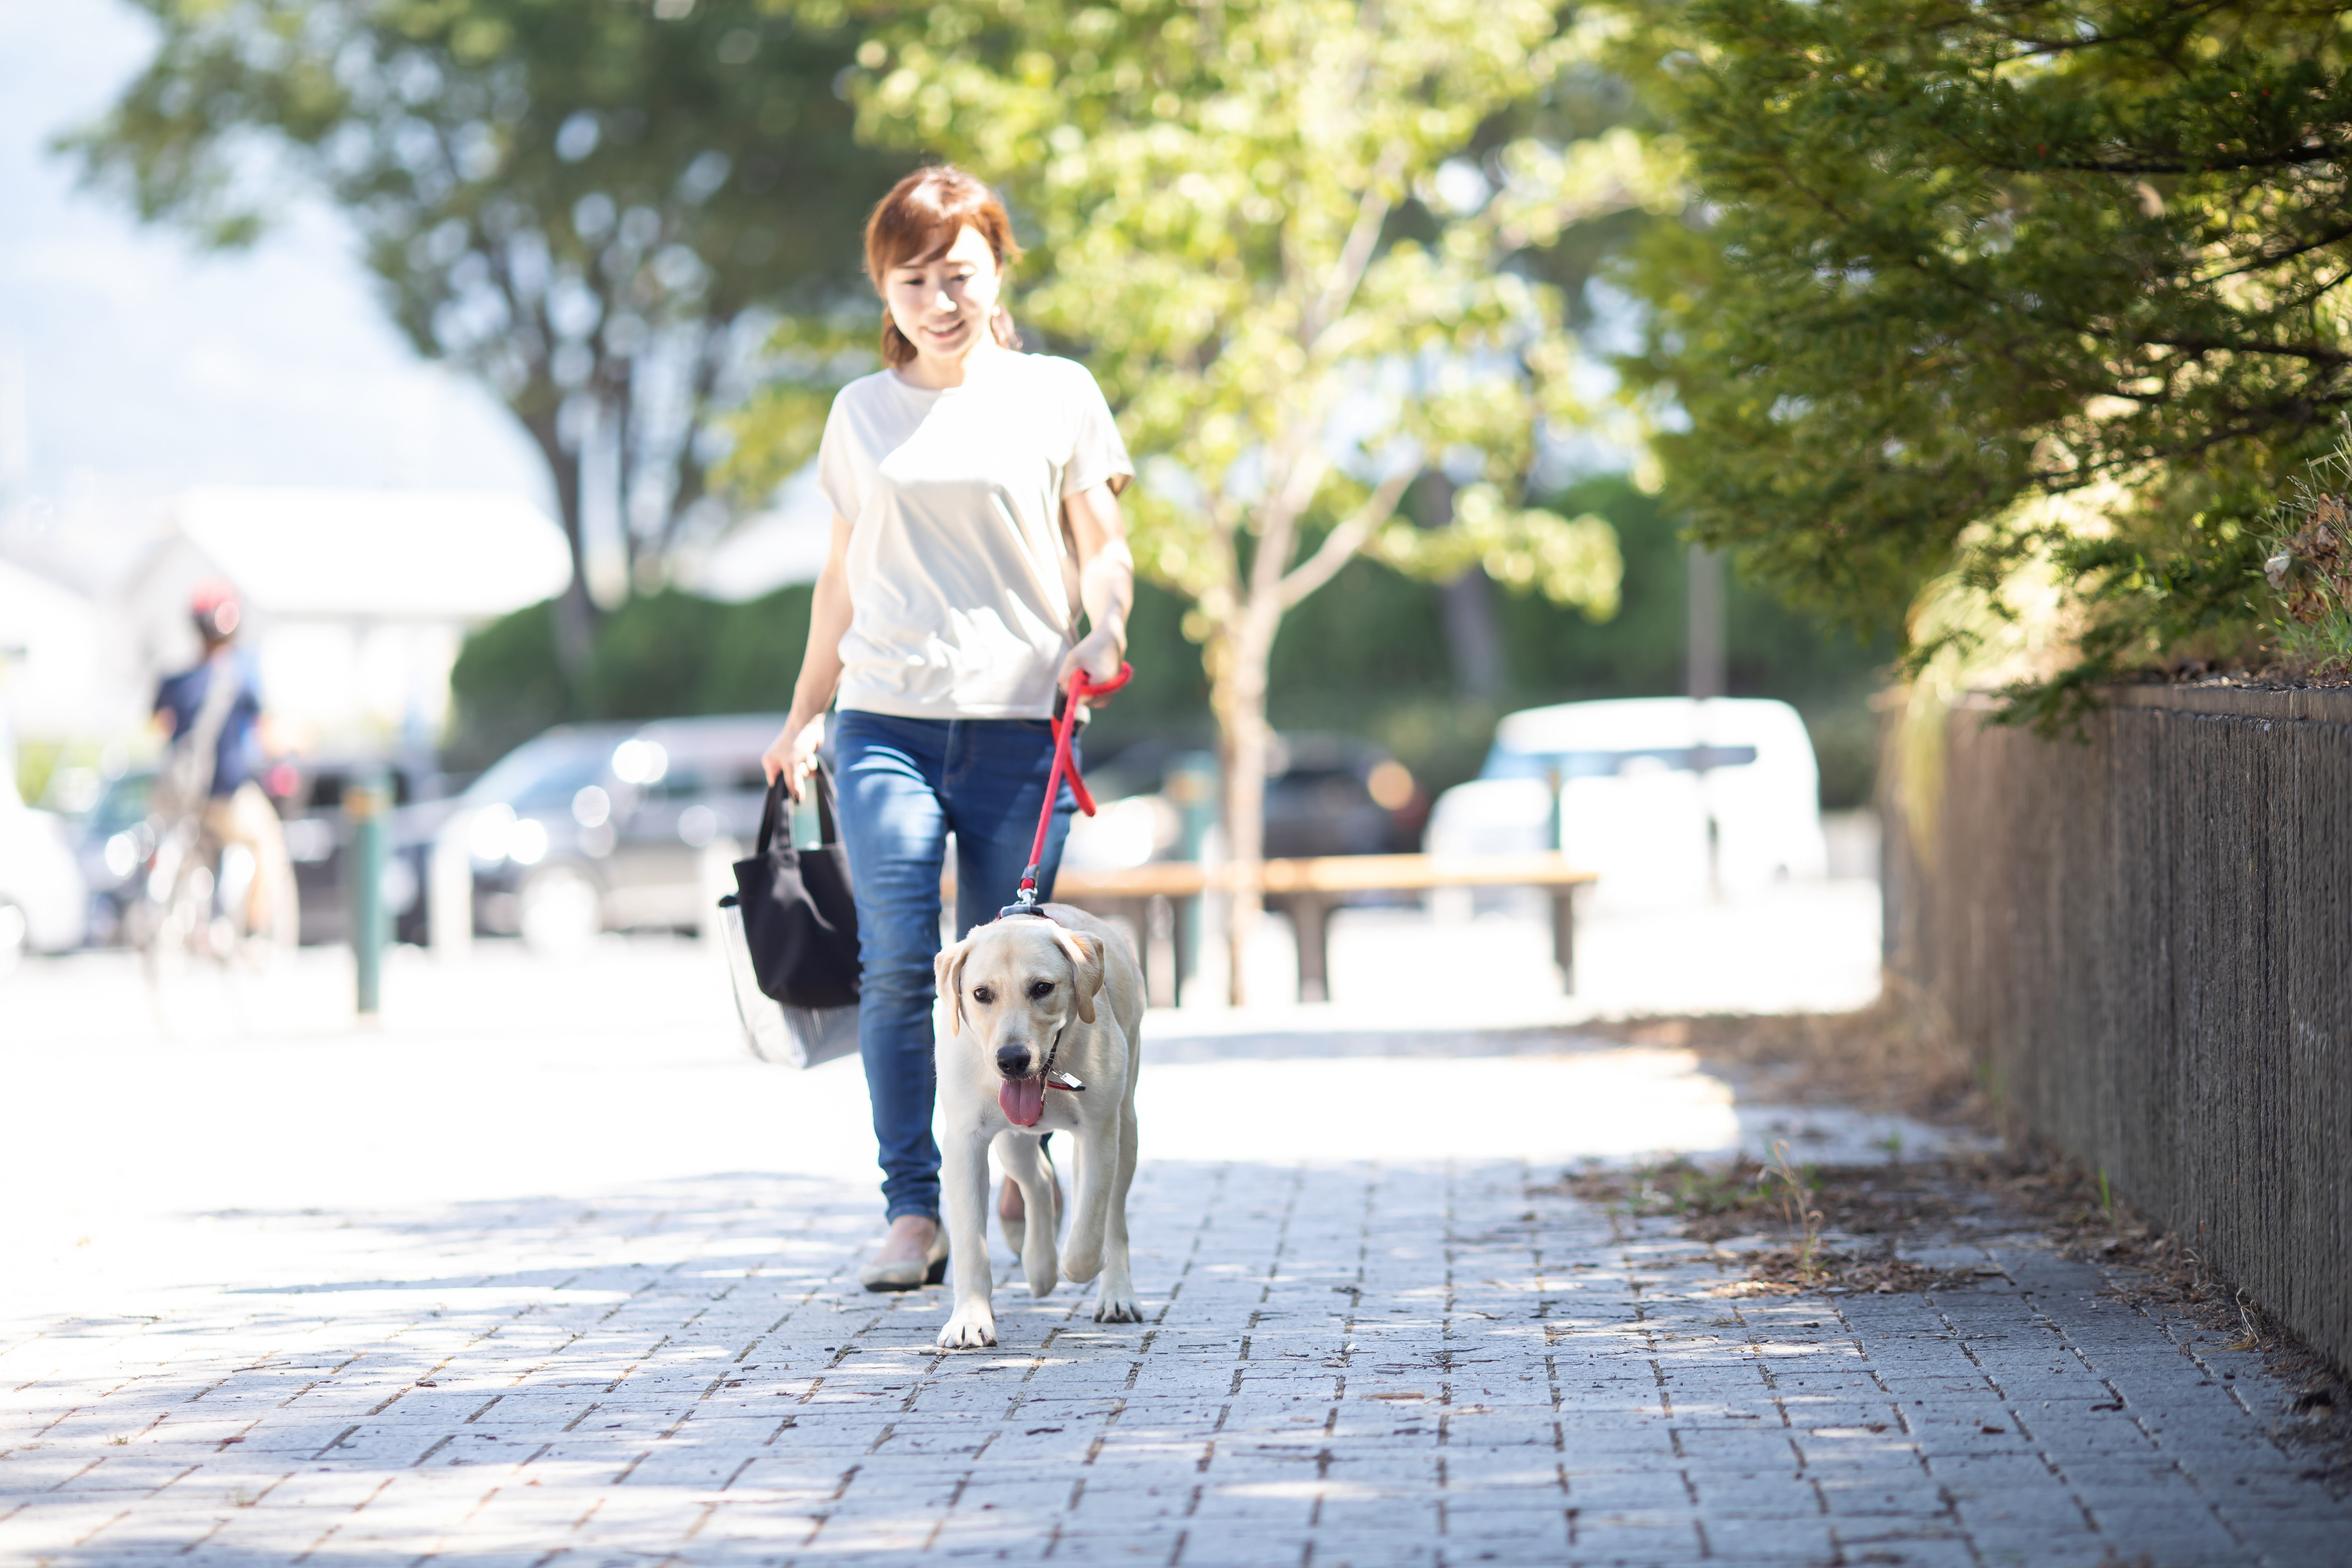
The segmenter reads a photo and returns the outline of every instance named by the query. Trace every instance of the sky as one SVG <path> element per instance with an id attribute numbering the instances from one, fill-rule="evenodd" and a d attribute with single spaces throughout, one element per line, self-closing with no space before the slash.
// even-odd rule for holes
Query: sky
<path id="1" fill-rule="evenodd" d="M 256 247 L 206 254 L 173 229 L 143 226 L 114 197 L 79 187 L 71 164 L 47 150 L 54 136 L 98 117 L 148 59 L 154 35 L 145 16 L 119 0 L 0 0 L 0 552 L 40 565 L 84 590 L 103 590 L 128 542 L 149 530 L 163 499 L 197 485 L 490 489 L 553 510 L 544 465 L 502 405 L 463 377 L 421 360 L 390 323 L 346 226 L 321 204 L 296 204 Z M 739 599 L 813 575 L 823 558 L 828 516 L 804 482 L 686 573 L 690 586 Z M 1549 455 L 1557 474 L 1623 466 L 1626 454 L 1598 432 L 1576 435 Z"/>
<path id="2" fill-rule="evenodd" d="M 202 484 L 492 489 L 551 504 L 543 465 L 502 406 L 464 379 L 421 361 L 387 321 L 345 227 L 321 209 L 298 210 L 250 251 L 205 255 L 172 230 L 143 226 L 115 199 L 78 188 L 73 169 L 46 145 L 57 133 L 98 115 L 147 59 L 153 34 L 142 16 L 115 0 L 0 0 L 0 488 L 10 545 L 44 556 L 83 556 L 123 519 L 181 489 Z"/>

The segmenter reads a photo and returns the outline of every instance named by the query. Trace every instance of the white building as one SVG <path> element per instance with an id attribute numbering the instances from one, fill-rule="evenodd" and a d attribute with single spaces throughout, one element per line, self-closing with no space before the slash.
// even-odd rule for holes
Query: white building
<path id="1" fill-rule="evenodd" d="M 117 732 L 140 721 L 144 708 L 131 693 L 132 661 L 110 634 L 111 618 L 99 603 L 34 572 L 0 560 L 0 769 L 14 765 L 8 733 L 43 738 Z"/>
<path id="2" fill-rule="evenodd" d="M 247 615 L 238 639 L 256 655 L 275 735 L 299 751 L 436 743 L 448 717 L 449 673 L 465 634 L 488 620 L 561 593 L 570 576 L 569 555 L 559 526 L 525 500 L 497 493 L 200 489 L 172 497 L 146 526 L 126 531 L 121 569 L 89 588 L 88 600 L 20 571 L 0 580 L 0 647 L 22 646 L 18 678 L 0 689 L 22 736 L 106 742 L 143 726 L 156 679 L 194 661 L 199 648 L 186 611 L 191 591 L 205 579 L 225 578 L 236 586 Z M 43 617 L 18 632 L 10 586 Z M 91 616 L 78 620 L 66 600 L 88 605 Z"/>

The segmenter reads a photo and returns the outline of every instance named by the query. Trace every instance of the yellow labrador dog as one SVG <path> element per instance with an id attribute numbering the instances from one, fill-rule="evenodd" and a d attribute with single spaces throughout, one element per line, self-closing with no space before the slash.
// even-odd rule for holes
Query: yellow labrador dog
<path id="1" fill-rule="evenodd" d="M 1137 959 L 1123 935 L 1076 908 L 1049 903 L 1042 914 L 1003 915 L 939 955 L 935 968 L 944 1015 L 935 1044 L 942 1123 L 942 1207 L 952 1268 L 955 1307 L 938 1343 L 952 1350 L 996 1343 L 984 1226 L 990 1147 L 1022 1193 L 1026 1217 L 1020 1255 L 1034 1296 L 1049 1294 L 1062 1275 L 1081 1285 L 1100 1276 L 1095 1319 L 1114 1323 L 1142 1320 L 1130 1277 L 1125 1205 L 1137 1161 L 1135 1099 L 1144 988 Z M 1076 1144 L 1076 1197 L 1067 1252 L 1056 1258 L 1056 1199 L 1038 1140 L 1059 1131 Z"/>

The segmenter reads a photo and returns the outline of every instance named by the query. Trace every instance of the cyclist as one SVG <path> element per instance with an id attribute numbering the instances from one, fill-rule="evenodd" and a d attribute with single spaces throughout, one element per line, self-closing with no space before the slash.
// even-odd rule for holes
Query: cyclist
<path id="1" fill-rule="evenodd" d="M 172 751 L 157 786 L 168 813 L 198 813 L 202 830 L 224 847 L 241 846 L 253 856 L 254 868 L 242 928 L 256 935 L 290 932 L 295 929 L 294 882 L 278 815 L 255 778 L 261 709 L 257 671 L 249 656 L 233 645 L 243 614 L 233 586 L 217 578 L 197 585 L 190 599 L 190 613 L 205 651 L 194 666 L 161 681 L 153 710 L 173 740 Z"/>

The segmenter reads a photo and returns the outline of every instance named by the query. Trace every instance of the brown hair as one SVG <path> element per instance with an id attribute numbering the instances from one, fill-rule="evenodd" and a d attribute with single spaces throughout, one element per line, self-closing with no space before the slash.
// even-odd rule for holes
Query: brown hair
<path id="1" fill-rule="evenodd" d="M 884 293 L 886 274 L 895 267 L 929 262 L 948 251 L 964 226 L 975 228 L 988 241 L 1001 271 L 1008 268 L 1021 257 L 1005 208 L 986 184 L 948 164 L 923 169 L 900 180 L 874 208 L 865 230 L 866 269 L 877 293 Z M 900 367 L 916 358 L 916 348 L 899 331 L 885 307 L 880 348 L 887 363 Z M 1007 311 L 1000 305 L 990 324 L 999 345 L 1018 351 L 1021 341 Z"/>

